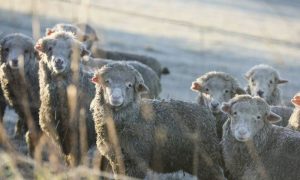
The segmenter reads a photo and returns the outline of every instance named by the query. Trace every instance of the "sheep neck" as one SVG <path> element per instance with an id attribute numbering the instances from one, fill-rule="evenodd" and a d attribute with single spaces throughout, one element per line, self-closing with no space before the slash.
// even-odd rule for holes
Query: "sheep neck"
<path id="1" fill-rule="evenodd" d="M 39 96 L 35 93 L 39 92 L 38 75 L 38 65 L 33 59 L 34 63 L 31 63 L 25 64 L 24 73 L 22 73 L 19 69 L 15 70 L 11 69 L 7 64 L 3 64 L 1 67 L 1 83 L 5 98 L 10 105 L 13 106 L 19 105 L 19 103 L 26 103 L 30 102 L 30 106 L 33 107 L 38 108 L 40 103 L 39 98 Z"/>
<path id="2" fill-rule="evenodd" d="M 225 160 L 226 167 L 230 169 L 230 171 L 234 172 L 238 177 L 247 171 L 247 167 L 252 167 L 254 163 L 258 167 L 264 167 L 262 159 L 263 155 L 268 151 L 271 144 L 274 143 L 271 137 L 273 132 L 271 124 L 266 124 L 253 138 L 253 139 L 247 142 L 241 142 L 237 141 L 231 133 L 230 126 L 230 118 L 225 123 L 223 129 L 223 134 L 222 143 Z M 237 161 L 239 164 L 239 166 L 236 166 Z"/>
<path id="3" fill-rule="evenodd" d="M 289 120 L 288 128 L 289 127 L 292 129 L 299 131 L 300 129 L 300 108 L 296 107 L 294 110 L 294 111 L 291 116 Z"/>

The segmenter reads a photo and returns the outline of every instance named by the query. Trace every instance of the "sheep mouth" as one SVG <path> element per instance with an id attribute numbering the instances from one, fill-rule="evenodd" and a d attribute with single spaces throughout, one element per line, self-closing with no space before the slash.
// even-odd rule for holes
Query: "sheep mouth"
<path id="1" fill-rule="evenodd" d="M 211 112 L 214 113 L 219 113 L 220 111 L 221 110 L 217 107 L 215 108 L 211 108 Z"/>
<path id="2" fill-rule="evenodd" d="M 236 140 L 240 142 L 246 142 L 250 139 L 247 137 L 237 136 L 239 137 L 235 137 Z"/>
<path id="3" fill-rule="evenodd" d="M 56 65 L 55 64 L 54 69 L 56 73 L 60 73 L 64 72 L 65 68 L 64 66 L 60 65 Z"/>
<path id="4" fill-rule="evenodd" d="M 111 101 L 110 104 L 112 107 L 121 107 L 123 104 L 123 102 L 115 101 Z"/>

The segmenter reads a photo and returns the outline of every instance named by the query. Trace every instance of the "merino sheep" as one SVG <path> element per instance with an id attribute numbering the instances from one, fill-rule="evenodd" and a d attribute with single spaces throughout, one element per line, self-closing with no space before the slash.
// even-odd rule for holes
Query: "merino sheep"
<path id="1" fill-rule="evenodd" d="M 1 40 L 0 44 L 1 48 L 0 71 L 0 81 L 2 90 L 7 104 L 14 108 L 20 119 L 18 123 L 19 125 L 17 132 L 17 135 L 21 135 L 22 129 L 28 131 L 26 136 L 30 155 L 34 156 L 33 155 L 35 145 L 37 144 L 41 134 L 41 130 L 39 124 L 39 108 L 40 104 L 39 95 L 38 72 L 38 65 L 35 54 L 33 40 L 29 37 L 25 35 L 16 33 L 7 35 Z M 1 115 L 5 112 L 1 110 Z"/>
<path id="2" fill-rule="evenodd" d="M 86 153 L 89 147 L 96 143 L 96 137 L 93 119 L 89 109 L 89 105 L 95 94 L 95 88 L 90 82 L 91 74 L 87 73 L 82 70 L 81 57 L 89 53 L 88 52 L 83 44 L 74 38 L 72 34 L 68 32 L 57 32 L 43 38 L 39 39 L 35 46 L 36 50 L 39 51 L 41 59 L 39 64 L 40 66 L 39 73 L 40 95 L 41 103 L 39 120 L 42 130 L 54 140 L 58 144 L 66 158 L 67 163 L 72 166 L 82 163 L 82 155 Z"/>
<path id="3" fill-rule="evenodd" d="M 165 67 L 163 68 L 159 62 L 154 58 L 146 56 L 128 53 L 115 51 L 111 51 L 105 50 L 99 47 L 98 42 L 97 44 L 98 38 L 96 32 L 90 25 L 82 23 L 76 24 L 69 24 L 59 23 L 61 24 L 56 24 L 53 28 L 49 29 L 46 30 L 46 35 L 49 35 L 55 32 L 60 31 L 65 31 L 74 33 L 78 38 L 81 41 L 86 45 L 88 50 L 91 50 L 92 54 L 93 57 L 98 58 L 108 59 L 115 60 L 130 61 L 134 60 L 142 63 L 150 67 L 153 71 L 157 73 L 158 77 L 159 77 L 163 74 L 170 74 L 169 70 Z"/>
<path id="4" fill-rule="evenodd" d="M 223 127 L 223 136 L 222 143 L 223 155 L 226 167 L 229 171 L 231 175 L 230 179 L 242 179 L 283 180 L 281 179 L 290 180 L 299 179 L 300 175 L 299 166 L 300 168 L 300 133 L 287 128 L 274 125 L 271 124 L 278 121 L 282 118 L 270 111 L 270 108 L 265 100 L 259 97 L 252 97 L 249 95 L 238 95 L 227 103 L 223 103 L 222 110 L 230 116 Z"/>
<path id="5" fill-rule="evenodd" d="M 72 24 L 62 23 L 58 23 L 60 24 L 56 24 L 54 27 L 46 29 L 46 36 L 50 35 L 55 32 L 62 31 L 71 32 L 82 42 L 83 42 L 87 49 L 90 50 L 94 43 L 96 43 L 99 39 L 96 32 L 89 24 L 83 23 Z"/>
<path id="6" fill-rule="evenodd" d="M 288 83 L 287 82 L 289 81 L 285 80 L 282 80 L 279 75 L 278 71 L 272 67 L 268 65 L 262 64 L 252 67 L 245 75 L 246 80 L 247 78 L 248 84 L 246 90 L 248 94 L 252 95 L 253 96 L 259 96 L 265 99 L 268 104 L 271 105 L 282 105 L 281 98 L 280 89 L 279 91 L 278 84 Z"/>
<path id="7" fill-rule="evenodd" d="M 294 105 L 295 107 L 293 112 L 289 120 L 288 126 L 287 127 L 295 130 L 300 131 L 300 93 L 297 93 L 292 99 L 291 101 Z"/>
<path id="8" fill-rule="evenodd" d="M 158 98 L 161 91 L 161 86 L 159 77 L 157 75 L 152 69 L 145 65 L 136 61 L 126 61 L 126 63 L 127 63 L 135 68 L 142 76 L 146 85 L 149 89 L 149 91 L 141 96 L 144 98 L 148 98 L 153 99 Z M 105 65 L 109 63 L 116 62 L 114 61 L 105 59 L 101 59 L 88 57 L 84 57 L 83 63 L 88 66 L 91 67 L 95 67 L 100 68 Z"/>
<path id="9" fill-rule="evenodd" d="M 198 99 L 198 103 L 201 105 L 207 105 L 216 117 L 217 131 L 218 136 L 221 140 L 222 134 L 222 129 L 223 125 L 227 118 L 225 114 L 220 111 L 220 107 L 223 102 L 227 102 L 237 94 L 247 94 L 240 86 L 236 79 L 229 74 L 228 73 L 211 71 L 211 72 L 206 73 L 198 78 L 192 83 L 191 90 L 199 92 Z"/>
<path id="10" fill-rule="evenodd" d="M 131 66 L 125 63 L 115 62 L 106 65 L 96 72 L 92 80 L 95 84 L 96 88 L 96 94 L 91 104 L 91 108 L 93 115 L 97 136 L 97 146 L 100 153 L 108 159 L 115 174 L 124 174 L 135 177 L 144 178 L 148 168 L 152 169 L 153 171 L 166 173 L 181 170 L 185 171 L 196 176 L 200 179 L 225 179 L 220 164 L 220 151 L 216 133 L 214 118 L 210 111 L 206 107 L 175 100 L 165 101 L 141 99 L 140 95 L 148 90 L 139 72 Z"/>

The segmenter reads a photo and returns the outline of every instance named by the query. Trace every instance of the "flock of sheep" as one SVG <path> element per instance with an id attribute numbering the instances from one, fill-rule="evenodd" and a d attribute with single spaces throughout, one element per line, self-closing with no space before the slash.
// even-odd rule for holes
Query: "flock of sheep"
<path id="1" fill-rule="evenodd" d="M 171 173 L 171 178 L 183 171 L 195 176 L 199 179 L 300 179 L 300 132 L 300 95 L 296 94 L 292 101 L 296 110 L 282 104 L 278 85 L 288 81 L 281 79 L 275 69 L 267 65 L 256 65 L 244 75 L 249 84 L 243 89 L 234 77 L 224 72 L 209 72 L 201 76 L 192 83 L 191 89 L 199 94 L 197 103 L 190 103 L 177 100 L 159 100 L 161 90 L 160 77 L 164 74 L 168 74 L 169 70 L 165 68 L 154 58 L 132 54 L 105 50 L 97 45 L 98 38 L 94 29 L 86 24 L 58 24 L 47 30 L 45 37 L 40 38 L 34 45 L 32 38 L 22 34 L 8 34 L 0 40 L 0 117 L 2 121 L 6 106 L 12 107 L 19 117 L 16 127 L 15 138 L 25 135 L 30 157 L 35 157 L 35 149 L 43 135 L 50 137 L 60 149 L 65 158 L 65 162 L 72 167 L 82 164 L 82 159 L 95 144 L 103 159 L 100 170 L 113 172 L 116 178 L 121 174 L 138 178 L 145 178 L 149 170 L 156 172 L 162 177 L 164 173 Z M 1 148 L 5 151 L 5 144 L 0 144 Z"/>

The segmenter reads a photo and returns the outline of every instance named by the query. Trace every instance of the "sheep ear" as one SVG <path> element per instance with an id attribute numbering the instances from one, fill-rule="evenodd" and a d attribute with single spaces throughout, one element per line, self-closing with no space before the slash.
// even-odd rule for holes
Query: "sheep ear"
<path id="1" fill-rule="evenodd" d="M 274 124 L 272 123 L 276 123 L 282 120 L 282 118 L 278 115 L 272 112 L 269 112 L 271 113 L 267 116 L 267 120 L 271 123 Z"/>
<path id="2" fill-rule="evenodd" d="M 149 88 L 143 83 L 138 83 L 135 88 L 136 88 L 136 91 L 141 93 L 145 93 L 149 91 Z"/>
<path id="3" fill-rule="evenodd" d="M 253 75 L 253 71 L 248 71 L 248 72 L 244 74 L 244 78 L 247 80 L 249 80 L 252 75 Z"/>
<path id="4" fill-rule="evenodd" d="M 243 89 L 239 87 L 236 89 L 236 94 L 241 95 L 242 94 L 246 94 L 246 91 Z"/>
<path id="5" fill-rule="evenodd" d="M 86 56 L 90 56 L 91 54 L 92 53 L 88 50 L 86 48 L 83 44 L 81 47 L 81 51 L 80 55 L 81 57 Z"/>
<path id="6" fill-rule="evenodd" d="M 42 43 L 38 41 L 34 47 L 35 50 L 38 51 L 43 52 L 43 47 Z"/>
<path id="7" fill-rule="evenodd" d="M 197 92 L 201 90 L 201 84 L 199 82 L 195 81 L 194 81 L 191 86 L 190 89 Z"/>
<path id="8" fill-rule="evenodd" d="M 292 98 L 294 99 L 291 99 L 291 102 L 296 106 L 300 106 L 300 96 L 297 95 Z"/>
<path id="9" fill-rule="evenodd" d="M 287 81 L 289 80 L 284 80 L 280 79 L 277 81 L 277 84 L 281 84 L 289 82 Z"/>
<path id="10" fill-rule="evenodd" d="M 100 84 L 100 78 L 96 75 L 95 75 L 89 80 L 93 83 L 96 84 Z"/>
<path id="11" fill-rule="evenodd" d="M 48 36 L 54 33 L 55 31 L 49 28 L 46 28 L 46 32 L 45 35 Z"/>
<path id="12" fill-rule="evenodd" d="M 225 113 L 229 113 L 231 108 L 231 105 L 228 103 L 222 103 L 221 110 Z"/>

